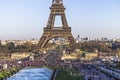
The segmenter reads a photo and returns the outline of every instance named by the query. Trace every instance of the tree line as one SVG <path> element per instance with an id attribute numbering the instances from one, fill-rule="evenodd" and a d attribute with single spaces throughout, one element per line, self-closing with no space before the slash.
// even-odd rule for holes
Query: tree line
<path id="1" fill-rule="evenodd" d="M 0 45 L 0 52 L 3 53 L 7 53 L 20 52 L 32 52 L 36 45 L 31 43 L 32 42 L 27 42 L 21 45 L 16 45 L 12 42 L 9 43 L 5 44 L 7 45 Z"/>
<path id="2" fill-rule="evenodd" d="M 119 45 L 116 45 L 110 42 L 98 41 L 89 41 L 85 42 L 80 42 L 75 44 L 75 48 L 78 49 L 83 50 L 81 51 L 94 52 L 96 50 L 98 50 L 100 52 L 112 53 L 113 52 L 120 52 L 120 47 L 117 46 Z M 16 45 L 12 42 L 8 43 L 5 45 L 1 45 L 0 43 L 0 52 L 2 53 L 6 53 L 21 52 L 31 52 L 35 49 L 36 45 L 37 44 L 32 44 L 31 42 L 27 42 L 21 45 Z"/>
<path id="3" fill-rule="evenodd" d="M 95 52 L 95 50 L 98 50 L 100 52 L 104 52 L 109 53 L 118 52 L 120 48 L 117 43 L 117 45 L 116 45 L 111 42 L 101 41 L 89 41 L 87 42 L 82 42 L 76 43 L 76 47 L 77 49 L 81 49 L 83 51 L 91 52 Z"/>

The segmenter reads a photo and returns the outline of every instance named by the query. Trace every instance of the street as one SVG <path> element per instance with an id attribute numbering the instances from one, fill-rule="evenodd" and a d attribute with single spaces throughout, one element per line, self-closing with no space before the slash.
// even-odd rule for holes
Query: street
<path id="1" fill-rule="evenodd" d="M 84 76 L 84 80 L 115 80 L 115 79 L 103 73 L 99 70 L 97 70 L 89 65 L 83 64 L 85 65 L 81 67 L 81 69 L 80 73 Z"/>

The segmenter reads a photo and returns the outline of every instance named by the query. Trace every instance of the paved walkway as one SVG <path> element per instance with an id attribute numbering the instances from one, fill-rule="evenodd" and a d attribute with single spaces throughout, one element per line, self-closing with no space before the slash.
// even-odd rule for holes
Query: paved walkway
<path id="1" fill-rule="evenodd" d="M 120 79 L 120 73 L 115 71 L 108 68 L 102 67 L 100 67 L 98 68 L 112 76 L 118 78 L 116 79 Z"/>
<path id="2" fill-rule="evenodd" d="M 81 70 L 81 74 L 85 75 L 84 76 L 84 80 L 114 80 L 116 79 L 112 78 L 111 77 L 106 75 L 98 70 L 98 72 L 96 69 L 92 68 L 90 69 L 83 69 Z"/>

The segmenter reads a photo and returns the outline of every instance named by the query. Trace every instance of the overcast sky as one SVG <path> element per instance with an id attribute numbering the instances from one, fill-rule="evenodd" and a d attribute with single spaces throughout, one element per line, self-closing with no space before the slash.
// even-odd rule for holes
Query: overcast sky
<path id="1" fill-rule="evenodd" d="M 102 37 L 115 38 L 120 38 L 120 0 L 62 0 L 64 1 L 64 5 L 66 8 L 66 15 L 69 26 L 73 27 L 72 28 L 72 32 L 75 38 L 78 34 L 81 37 L 100 38 Z M 0 0 L 0 39 L 28 39 L 35 38 L 39 39 L 43 32 L 43 27 L 45 27 L 47 23 L 50 11 L 49 8 L 51 5 L 52 0 Z M 57 17 L 56 21 L 57 19 L 56 25 L 58 25 L 60 24 L 59 17 Z"/>

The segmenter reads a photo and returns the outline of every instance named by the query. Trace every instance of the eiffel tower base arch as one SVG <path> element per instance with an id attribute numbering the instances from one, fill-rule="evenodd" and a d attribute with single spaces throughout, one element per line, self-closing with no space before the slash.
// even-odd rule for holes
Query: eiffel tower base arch
<path id="1" fill-rule="evenodd" d="M 64 29 L 61 29 L 59 28 L 59 29 L 49 29 L 49 28 L 44 28 L 44 33 L 42 34 L 42 36 L 38 44 L 38 46 L 37 47 L 38 49 L 41 49 L 45 47 L 49 40 L 51 40 L 52 38 L 55 38 L 55 37 L 60 37 L 60 38 L 63 38 L 66 39 L 68 41 L 70 46 L 72 46 L 75 45 L 74 39 L 71 33 L 71 28 L 69 27 Z M 57 27 L 58 28 L 58 27 Z"/>

